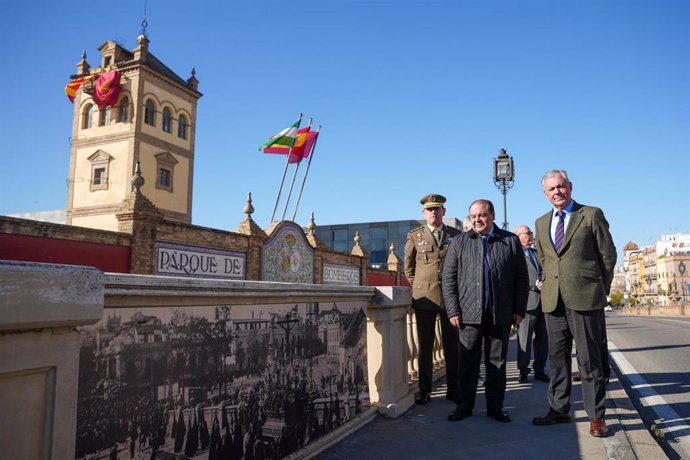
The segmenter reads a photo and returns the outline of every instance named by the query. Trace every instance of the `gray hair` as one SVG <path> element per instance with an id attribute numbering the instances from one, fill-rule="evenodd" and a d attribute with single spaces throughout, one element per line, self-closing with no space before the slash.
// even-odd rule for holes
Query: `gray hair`
<path id="1" fill-rule="evenodd" d="M 479 203 L 483 204 L 487 206 L 490 213 L 495 214 L 494 206 L 492 202 L 490 200 L 486 199 L 478 199 L 476 200 L 475 200 L 470 204 L 469 209 L 471 209 L 474 205 Z"/>
<path id="2" fill-rule="evenodd" d="M 543 188 L 545 181 L 557 175 L 558 175 L 562 176 L 565 181 L 570 182 L 567 172 L 564 170 L 558 170 L 554 169 L 546 172 L 542 178 L 541 182 Z"/>

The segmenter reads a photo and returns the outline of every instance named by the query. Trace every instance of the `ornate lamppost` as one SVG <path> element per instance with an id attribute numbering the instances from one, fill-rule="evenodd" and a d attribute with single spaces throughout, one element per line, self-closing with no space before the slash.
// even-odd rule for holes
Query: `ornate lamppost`
<path id="1" fill-rule="evenodd" d="M 684 303 L 686 302 L 687 286 L 685 283 L 684 279 L 684 275 L 686 271 L 686 267 L 683 261 L 681 260 L 678 266 L 678 270 L 681 276 L 682 290 L 682 297 L 683 295 L 682 302 Z"/>
<path id="2" fill-rule="evenodd" d="M 508 230 L 507 213 L 507 191 L 513 187 L 514 183 L 514 167 L 513 158 L 508 155 L 506 149 L 501 148 L 498 157 L 494 158 L 493 171 L 493 181 L 496 186 L 503 195 L 504 215 L 504 220 L 502 226 L 503 230 Z"/>

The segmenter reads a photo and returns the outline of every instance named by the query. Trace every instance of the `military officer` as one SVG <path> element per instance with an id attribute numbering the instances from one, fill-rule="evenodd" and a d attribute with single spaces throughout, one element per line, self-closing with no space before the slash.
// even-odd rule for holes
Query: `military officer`
<path id="1" fill-rule="evenodd" d="M 455 401 L 458 395 L 458 359 L 459 345 L 458 330 L 450 324 L 448 317 L 443 306 L 443 297 L 441 293 L 441 273 L 446 252 L 451 238 L 461 233 L 458 229 L 443 225 L 446 198 L 437 194 L 429 194 L 420 199 L 426 224 L 410 231 L 407 235 L 404 253 L 404 263 L 405 275 L 412 288 L 413 306 L 415 314 L 419 348 L 419 395 L 414 399 L 417 404 L 425 404 L 429 403 L 432 386 L 433 364 L 433 349 L 435 337 L 436 317 L 440 317 L 443 347 L 446 365 L 447 399 Z"/>

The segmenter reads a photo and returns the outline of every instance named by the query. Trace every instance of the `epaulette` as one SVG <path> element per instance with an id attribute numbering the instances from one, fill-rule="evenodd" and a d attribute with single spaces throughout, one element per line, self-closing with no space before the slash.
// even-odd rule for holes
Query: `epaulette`
<path id="1" fill-rule="evenodd" d="M 408 234 L 413 234 L 411 233 L 419 232 L 424 230 L 425 225 L 420 225 L 420 226 L 413 229 L 408 232 Z"/>

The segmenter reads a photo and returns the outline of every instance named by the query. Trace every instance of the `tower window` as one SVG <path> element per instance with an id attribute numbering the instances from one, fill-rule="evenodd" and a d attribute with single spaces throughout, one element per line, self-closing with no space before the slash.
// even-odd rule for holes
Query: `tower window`
<path id="1" fill-rule="evenodd" d="M 178 121 L 178 137 L 182 139 L 187 139 L 187 121 L 185 116 L 184 115 L 180 115 Z"/>
<path id="2" fill-rule="evenodd" d="M 164 190 L 173 193 L 174 175 L 174 170 L 175 166 L 178 162 L 173 155 L 167 152 L 163 152 L 156 155 L 157 165 L 157 173 L 156 188 Z"/>
<path id="3" fill-rule="evenodd" d="M 160 169 L 159 167 L 159 180 L 158 185 L 163 188 L 170 188 L 172 184 L 171 177 L 172 179 L 172 175 L 171 171 L 165 168 L 161 167 Z"/>
<path id="4" fill-rule="evenodd" d="M 152 100 L 148 99 L 145 104 L 145 113 L 144 120 L 146 124 L 153 126 L 155 126 L 155 106 Z"/>
<path id="5" fill-rule="evenodd" d="M 107 182 L 106 177 L 106 168 L 104 167 L 100 167 L 98 168 L 94 168 L 94 172 L 92 184 L 95 185 L 103 185 Z"/>
<path id="6" fill-rule="evenodd" d="M 91 168 L 90 191 L 103 190 L 107 190 L 108 188 L 109 167 L 112 156 L 101 150 L 99 150 L 87 158 L 91 164 Z"/>
<path id="7" fill-rule="evenodd" d="M 164 132 L 171 133 L 171 122 L 172 116 L 170 111 L 166 106 L 163 111 L 162 129 Z"/>
<path id="8" fill-rule="evenodd" d="M 105 107 L 100 110 L 100 116 L 99 125 L 102 126 L 106 126 L 110 124 L 111 118 L 111 107 L 107 106 L 109 107 Z"/>
<path id="9" fill-rule="evenodd" d="M 118 122 L 125 123 L 129 121 L 129 99 L 125 96 L 120 102 L 119 106 L 118 117 Z"/>
<path id="10" fill-rule="evenodd" d="M 84 129 L 88 129 L 92 127 L 93 117 L 93 106 L 92 104 L 88 104 L 85 108 L 83 113 L 82 128 Z"/>

